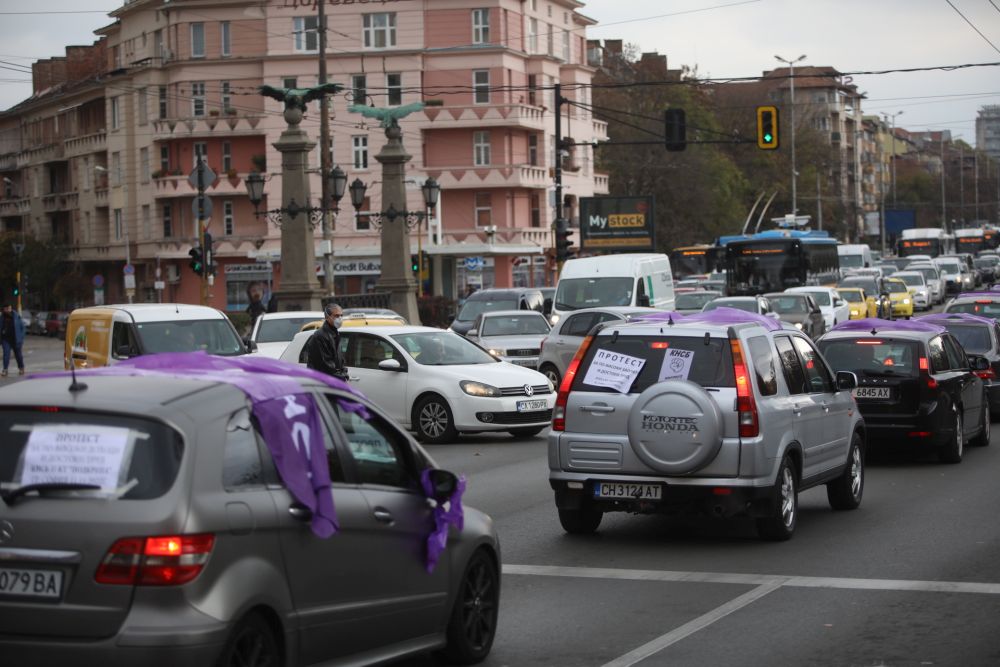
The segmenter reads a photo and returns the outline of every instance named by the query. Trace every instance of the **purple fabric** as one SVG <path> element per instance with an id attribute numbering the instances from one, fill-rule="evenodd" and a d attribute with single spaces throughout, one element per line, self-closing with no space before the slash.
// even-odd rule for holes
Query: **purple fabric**
<path id="1" fill-rule="evenodd" d="M 836 325 L 830 330 L 835 332 L 850 331 L 865 332 L 869 333 L 874 329 L 879 333 L 893 331 L 910 331 L 934 333 L 942 333 L 945 329 L 938 325 L 918 320 L 898 320 L 892 321 L 876 318 L 867 318 L 856 320 L 849 320 Z"/>
<path id="2" fill-rule="evenodd" d="M 117 365 L 78 372 L 80 376 L 119 376 L 158 375 L 231 384 L 241 390 L 251 399 L 266 442 L 282 480 L 294 498 L 309 508 L 313 514 L 311 529 L 319 537 L 328 537 L 338 530 L 326 455 L 317 408 L 311 395 L 294 377 L 314 379 L 327 385 L 360 396 L 358 392 L 342 381 L 312 370 L 277 360 L 261 357 L 222 357 L 196 352 L 192 353 L 167 353 L 140 356 Z M 362 404 L 341 400 L 339 405 L 367 420 L 369 414 Z M 70 372 L 36 374 L 35 377 L 68 377 Z"/>
<path id="3" fill-rule="evenodd" d="M 1000 292 L 990 290 L 992 291 L 981 291 L 963 292 L 959 294 L 955 298 L 975 297 L 979 297 L 995 299 L 1000 299 Z"/>
<path id="4" fill-rule="evenodd" d="M 440 557 L 446 547 L 449 531 L 449 526 L 453 525 L 460 532 L 464 526 L 464 512 L 461 501 L 462 496 L 466 488 L 466 478 L 462 475 L 458 480 L 456 488 L 445 504 L 438 503 L 433 512 L 435 528 L 427 539 L 426 569 L 429 573 L 433 572 Z M 421 473 L 421 483 L 425 496 L 429 498 L 434 498 L 434 488 L 430 478 L 431 469 L 424 469 Z"/>
<path id="5" fill-rule="evenodd" d="M 957 324 L 966 323 L 992 325 L 996 324 L 996 320 L 992 318 L 980 316 L 968 313 L 940 313 L 936 314 L 929 314 L 918 317 L 917 320 L 926 321 L 946 327 L 948 324 L 959 323 Z"/>
<path id="6" fill-rule="evenodd" d="M 779 320 L 742 310 L 728 307 L 720 307 L 710 311 L 685 315 L 672 311 L 646 314 L 636 317 L 631 321 L 649 321 L 666 322 L 672 319 L 675 323 L 694 324 L 704 324 L 725 326 L 748 323 L 756 323 L 774 332 L 783 328 Z"/>

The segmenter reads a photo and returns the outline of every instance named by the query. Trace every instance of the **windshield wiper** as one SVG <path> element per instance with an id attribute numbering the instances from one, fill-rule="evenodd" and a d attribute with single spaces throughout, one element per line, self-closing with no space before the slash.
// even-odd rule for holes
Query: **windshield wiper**
<path id="1" fill-rule="evenodd" d="M 13 505 L 17 499 L 31 492 L 36 491 L 42 492 L 46 491 L 65 490 L 101 490 L 101 485 L 67 482 L 51 482 L 49 483 L 44 483 L 24 485 L 5 493 L 0 494 L 0 498 L 9 506 Z"/>

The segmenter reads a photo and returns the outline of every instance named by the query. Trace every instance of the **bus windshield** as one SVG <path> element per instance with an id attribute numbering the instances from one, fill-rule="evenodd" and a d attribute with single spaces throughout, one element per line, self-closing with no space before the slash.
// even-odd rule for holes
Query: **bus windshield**
<path id="1" fill-rule="evenodd" d="M 768 292 L 780 292 L 786 288 L 804 284 L 798 244 L 793 242 L 775 241 L 747 244 L 730 244 L 727 249 L 727 279 L 730 295 L 750 295 Z"/>

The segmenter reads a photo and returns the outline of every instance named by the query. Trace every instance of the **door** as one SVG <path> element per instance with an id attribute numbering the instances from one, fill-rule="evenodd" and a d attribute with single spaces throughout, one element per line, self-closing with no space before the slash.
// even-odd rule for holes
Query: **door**
<path id="1" fill-rule="evenodd" d="M 817 447 L 812 455 L 814 472 L 823 472 L 844 462 L 847 454 L 847 448 L 851 440 L 849 412 L 853 407 L 854 402 L 849 392 L 836 390 L 833 374 L 822 357 L 813 346 L 812 342 L 800 337 L 794 337 L 792 341 L 799 355 L 805 376 L 808 398 L 816 407 L 818 429 L 815 434 Z"/>
<path id="2" fill-rule="evenodd" d="M 564 374 L 583 339 L 596 323 L 598 314 L 593 312 L 569 315 L 559 328 L 559 333 L 554 340 L 556 347 L 560 373 Z"/>
<path id="3" fill-rule="evenodd" d="M 982 420 L 983 400 L 982 381 L 972 372 L 966 355 L 960 345 L 950 334 L 942 335 L 942 340 L 948 359 L 951 372 L 954 376 L 954 380 L 960 388 L 962 404 L 964 408 L 964 429 L 966 433 L 970 433 L 979 427 Z"/>
<path id="4" fill-rule="evenodd" d="M 410 423 L 409 404 L 407 400 L 408 368 L 405 359 L 388 340 L 373 334 L 352 332 L 341 335 L 347 338 L 345 362 L 347 366 L 352 385 L 389 414 L 397 422 L 405 424 Z M 378 363 L 387 359 L 396 359 L 402 367 L 400 371 L 385 370 L 378 368 Z"/>
<path id="5" fill-rule="evenodd" d="M 803 454 L 802 478 L 806 479 L 816 474 L 820 469 L 820 462 L 823 437 L 820 431 L 823 426 L 825 414 L 821 405 L 810 392 L 810 387 L 801 358 L 790 336 L 775 336 L 775 342 L 789 394 L 788 407 L 792 413 L 792 429 L 795 440 L 801 445 Z"/>

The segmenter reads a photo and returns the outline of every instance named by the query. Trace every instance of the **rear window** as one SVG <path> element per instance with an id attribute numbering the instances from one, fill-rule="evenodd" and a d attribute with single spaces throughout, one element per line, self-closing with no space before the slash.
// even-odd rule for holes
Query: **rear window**
<path id="1" fill-rule="evenodd" d="M 300 330 L 303 325 L 322 319 L 314 316 L 307 317 L 298 317 L 288 318 L 266 319 L 261 322 L 258 329 L 256 342 L 261 343 L 286 342 L 291 341 Z"/>
<path id="2" fill-rule="evenodd" d="M 819 291 L 811 292 L 807 293 L 810 294 L 819 306 L 829 306 L 832 304 L 829 292 Z"/>
<path id="3" fill-rule="evenodd" d="M 93 484 L 101 489 L 82 491 L 45 491 L 63 497 L 70 492 L 85 497 L 98 497 L 128 500 L 145 500 L 160 497 L 171 488 L 177 477 L 183 453 L 183 441 L 177 432 L 161 423 L 139 418 L 67 411 L 50 412 L 41 410 L 0 410 L 0 486 L 5 495 L 27 484 Z"/>
<path id="4" fill-rule="evenodd" d="M 989 329 L 986 325 L 966 325 L 948 324 L 947 329 L 958 341 L 966 353 L 977 354 L 981 355 L 990 352 L 992 348 Z"/>
<path id="5" fill-rule="evenodd" d="M 576 391 L 607 392 L 639 393 L 661 380 L 672 379 L 686 379 L 706 387 L 735 387 L 730 340 L 719 338 L 668 336 L 622 336 L 608 335 L 597 337 L 589 348 L 576 374 L 572 389 Z"/>
<path id="6" fill-rule="evenodd" d="M 845 339 L 820 341 L 819 346 L 820 350 L 834 371 L 849 371 L 869 376 L 897 376 L 916 377 L 919 373 L 919 344 L 914 341 L 889 339 L 882 337 L 877 338 Z"/>
<path id="7" fill-rule="evenodd" d="M 711 293 L 682 293 L 675 296 L 675 307 L 680 310 L 700 310 L 709 302 L 716 298 L 719 295 Z"/>
<path id="8" fill-rule="evenodd" d="M 204 351 L 212 355 L 231 356 L 243 354 L 245 350 L 242 342 L 228 321 L 222 318 L 206 320 L 182 320 L 138 323 L 136 327 L 145 353 L 183 352 Z"/>
<path id="9" fill-rule="evenodd" d="M 948 306 L 945 312 L 950 313 L 966 313 L 989 317 L 996 319 L 1000 319 L 1000 302 L 984 301 L 974 301 L 962 303 L 954 303 Z"/>

